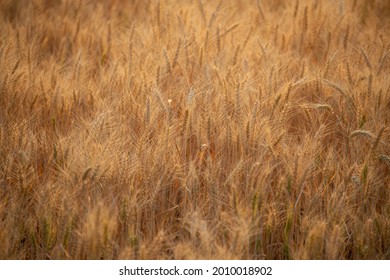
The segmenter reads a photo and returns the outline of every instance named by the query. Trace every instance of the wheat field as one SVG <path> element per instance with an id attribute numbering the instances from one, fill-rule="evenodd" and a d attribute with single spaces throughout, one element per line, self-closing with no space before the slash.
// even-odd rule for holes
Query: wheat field
<path id="1" fill-rule="evenodd" d="M 0 259 L 390 259 L 390 2 L 385 0 L 323 1 L 319 0 L 269 1 L 232 0 L 225 1 L 153 0 L 78 1 L 68 0 L 0 0 Z"/>

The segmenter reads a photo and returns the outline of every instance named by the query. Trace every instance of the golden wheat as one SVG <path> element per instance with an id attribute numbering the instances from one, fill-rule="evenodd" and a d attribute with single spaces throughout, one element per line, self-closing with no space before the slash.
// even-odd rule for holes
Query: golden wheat
<path id="1" fill-rule="evenodd" d="M 384 0 L 375 1 L 363 0 L 333 2 L 304 0 L 263 2 L 246 0 L 218 1 L 98 1 L 0 1 L 0 245 L 0 259 L 390 259 L 390 130 L 390 61 L 388 57 L 390 46 L 390 4 Z"/>

